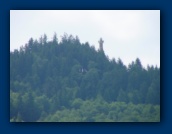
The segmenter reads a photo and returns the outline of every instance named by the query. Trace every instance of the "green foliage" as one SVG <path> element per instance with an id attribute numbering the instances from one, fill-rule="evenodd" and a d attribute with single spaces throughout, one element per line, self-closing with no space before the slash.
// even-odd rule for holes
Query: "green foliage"
<path id="1" fill-rule="evenodd" d="M 13 122 L 62 122 L 155 122 L 160 121 L 160 68 L 149 66 L 145 69 L 143 67 L 139 58 L 132 62 L 128 67 L 124 65 L 120 57 L 117 61 L 114 57 L 111 61 L 103 51 L 95 50 L 94 46 L 90 46 L 88 42 L 81 44 L 79 38 L 71 35 L 63 34 L 60 43 L 55 32 L 52 41 L 48 41 L 45 33 L 38 41 L 31 38 L 25 46 L 10 53 L 10 121 Z"/>
<path id="2" fill-rule="evenodd" d="M 39 121 L 48 122 L 158 122 L 160 121 L 159 110 L 160 107 L 158 105 L 152 106 L 154 105 L 145 104 L 141 104 L 135 105 L 131 103 L 128 104 L 123 102 L 102 103 L 99 103 L 95 100 L 88 100 L 84 101 L 77 99 L 73 101 L 76 103 L 76 102 L 80 102 L 76 104 L 79 104 L 77 108 L 76 107 L 74 108 L 58 110 L 53 114 L 48 116 L 42 120 Z"/>

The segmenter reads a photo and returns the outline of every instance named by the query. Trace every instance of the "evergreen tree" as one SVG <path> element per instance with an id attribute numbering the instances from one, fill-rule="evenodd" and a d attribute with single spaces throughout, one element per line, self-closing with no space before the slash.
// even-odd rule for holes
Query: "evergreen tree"
<path id="1" fill-rule="evenodd" d="M 152 66 L 145 68 L 141 65 L 141 60 L 138 58 L 127 66 L 123 64 L 122 60 L 118 58 L 117 62 L 115 58 L 109 59 L 105 52 L 97 50 L 87 42 L 82 44 L 77 36 L 75 37 L 65 33 L 59 43 L 55 32 L 52 41 L 48 41 L 46 33 L 40 37 L 39 41 L 30 38 L 28 42 L 25 46 L 20 47 L 20 50 L 15 50 L 10 53 L 10 121 L 28 122 L 43 121 L 85 121 L 89 122 L 100 121 L 108 122 L 139 121 L 159 121 L 160 117 L 160 68 Z"/>

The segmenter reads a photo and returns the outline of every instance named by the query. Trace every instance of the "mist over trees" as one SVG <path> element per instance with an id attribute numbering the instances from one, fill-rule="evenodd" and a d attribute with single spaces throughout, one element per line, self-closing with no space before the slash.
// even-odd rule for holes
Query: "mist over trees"
<path id="1" fill-rule="evenodd" d="M 160 68 L 152 66 L 143 67 L 139 58 L 135 59 L 132 63 L 127 66 L 123 64 L 122 60 L 120 58 L 116 59 L 109 59 L 102 49 L 97 50 L 87 42 L 85 43 L 81 43 L 78 36 L 74 37 L 75 36 L 64 34 L 59 42 L 56 33 L 51 41 L 47 41 L 47 36 L 45 33 L 39 40 L 35 40 L 32 38 L 23 46 L 18 50 L 10 51 L 10 121 L 13 122 L 160 122 Z"/>

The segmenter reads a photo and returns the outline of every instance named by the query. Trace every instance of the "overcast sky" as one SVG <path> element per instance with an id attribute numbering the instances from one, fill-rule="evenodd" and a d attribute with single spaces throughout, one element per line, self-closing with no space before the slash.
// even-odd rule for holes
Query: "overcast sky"
<path id="1" fill-rule="evenodd" d="M 115 58 L 121 58 L 125 65 L 127 65 L 133 61 L 138 57 L 141 61 L 143 66 L 151 65 L 155 65 L 160 66 L 160 10 L 10 10 L 10 51 L 21 48 L 19 47 L 26 44 L 31 37 L 35 39 L 39 39 L 41 35 L 46 34 L 50 40 L 51 40 L 55 31 L 60 41 L 60 36 L 64 34 L 64 33 L 71 34 L 74 36 L 78 35 L 81 43 L 84 43 L 88 41 L 90 45 L 94 45 L 97 50 L 99 47 L 98 40 L 102 37 L 104 41 L 103 45 L 105 54 L 109 56 L 110 59 Z"/>

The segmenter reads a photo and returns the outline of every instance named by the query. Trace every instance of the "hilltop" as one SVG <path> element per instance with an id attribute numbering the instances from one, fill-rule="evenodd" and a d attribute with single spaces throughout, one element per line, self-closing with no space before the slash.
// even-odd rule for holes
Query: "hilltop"
<path id="1" fill-rule="evenodd" d="M 139 58 L 135 59 L 129 66 L 124 65 L 121 59 L 109 59 L 102 49 L 97 50 L 87 42 L 82 44 L 77 36 L 67 35 L 68 34 L 63 35 L 60 43 L 55 33 L 52 41 L 47 41 L 47 36 L 45 35 L 38 40 L 30 39 L 26 45 L 21 47 L 20 50 L 15 50 L 10 53 L 10 121 L 16 121 L 33 122 L 37 121 L 44 122 L 44 121 L 61 122 L 75 121 L 80 122 L 103 122 L 108 121 L 112 122 L 131 121 L 148 121 L 152 122 L 160 121 L 160 68 L 152 66 L 145 67 L 144 69 Z"/>

